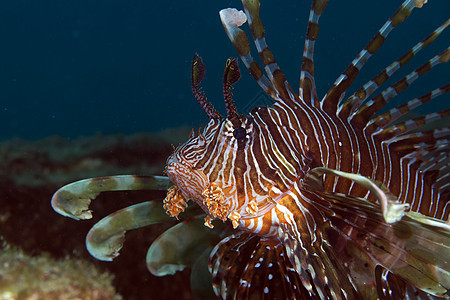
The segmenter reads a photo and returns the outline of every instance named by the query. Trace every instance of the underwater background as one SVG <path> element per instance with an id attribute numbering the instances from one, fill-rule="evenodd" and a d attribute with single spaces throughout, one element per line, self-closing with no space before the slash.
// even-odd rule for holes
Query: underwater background
<path id="1" fill-rule="evenodd" d="M 190 62 L 195 51 L 204 58 L 207 73 L 203 85 L 208 97 L 219 111 L 223 111 L 221 77 L 227 57 L 237 56 L 222 27 L 218 14 L 219 9 L 230 7 L 240 7 L 240 1 L 145 1 L 141 0 L 115 1 L 39 1 L 18 0 L 0 2 L 0 36 L 2 40 L 0 51 L 0 139 L 15 137 L 37 139 L 56 134 L 67 137 L 98 133 L 124 133 L 156 131 L 169 127 L 189 126 L 198 127 L 208 120 L 192 96 L 190 85 Z M 331 1 L 321 19 L 320 33 L 315 55 L 317 91 L 322 95 L 363 47 L 375 32 L 398 7 L 402 1 L 348 1 L 344 3 Z M 295 91 L 298 85 L 301 56 L 309 11 L 310 1 L 266 1 L 262 3 L 261 16 L 266 27 L 268 44 Z M 373 76 L 375 72 L 400 56 L 446 20 L 450 6 L 449 0 L 432 0 L 421 9 L 413 11 L 412 16 L 393 33 L 363 71 L 362 79 L 354 84 L 356 88 Z M 442 65 L 423 77 L 406 92 L 403 99 L 419 96 L 441 85 L 450 75 L 448 66 Z M 235 98 L 238 108 L 244 108 L 249 101 L 260 94 L 260 89 L 244 69 L 242 78 L 235 88 Z M 405 68 L 410 71 L 448 46 L 449 33 L 445 32 L 430 49 L 426 49 Z M 439 102 L 449 102 L 450 95 L 440 97 Z"/>
<path id="2" fill-rule="evenodd" d="M 0 235 L 11 247 L 19 247 L 33 257 L 49 252 L 50 258 L 76 257 L 114 274 L 113 287 L 126 299 L 171 299 L 174 293 L 181 299 L 191 299 L 188 270 L 168 279 L 153 277 L 145 267 L 145 255 L 150 242 L 170 226 L 154 227 L 127 235 L 127 242 L 119 257 L 112 263 L 99 262 L 89 256 L 84 245 L 84 237 L 91 226 L 103 216 L 134 203 L 163 198 L 165 193 L 136 192 L 104 193 L 96 201 L 94 220 L 86 222 L 77 222 L 58 215 L 50 207 L 50 197 L 61 186 L 78 179 L 119 174 L 138 174 L 161 175 L 167 157 L 172 151 L 171 144 L 176 145 L 186 140 L 191 129 L 205 125 L 208 119 L 192 95 L 190 83 L 191 59 L 196 52 L 204 59 L 206 75 L 202 85 L 207 96 L 218 111 L 223 112 L 222 76 L 226 58 L 238 56 L 222 27 L 218 13 L 220 9 L 231 7 L 242 8 L 240 1 L 179 1 L 109 0 L 48 1 L 15 0 L 0 2 Z M 320 20 L 320 32 L 315 51 L 315 72 L 318 94 L 322 97 L 340 74 L 402 2 L 393 0 L 365 1 L 330 1 Z M 310 2 L 302 0 L 270 1 L 261 0 L 261 18 L 265 25 L 267 42 L 294 90 L 298 89 L 299 73 Z M 350 94 L 445 22 L 449 16 L 450 0 L 430 0 L 423 8 L 414 10 L 411 16 L 392 33 L 378 52 L 371 58 L 350 90 Z M 255 105 L 266 105 L 270 102 L 240 61 L 242 77 L 233 90 L 238 113 L 248 113 Z M 448 83 L 450 76 L 449 64 L 441 64 L 422 77 L 398 97 L 391 105 L 420 96 Z M 389 80 L 387 87 L 447 48 L 450 34 L 448 30 Z M 432 101 L 417 113 L 450 108 L 450 95 L 446 94 Z M 25 255 L 16 248 L 8 252 L 0 249 L 0 262 L 10 259 L 11 255 Z M 6 277 L 0 277 L 0 296 L 4 291 Z M 10 272 L 15 278 L 29 272 L 23 269 L 17 273 Z"/>

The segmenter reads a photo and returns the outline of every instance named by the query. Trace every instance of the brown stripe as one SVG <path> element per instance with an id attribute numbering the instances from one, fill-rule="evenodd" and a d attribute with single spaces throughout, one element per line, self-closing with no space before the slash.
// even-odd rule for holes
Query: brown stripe
<path id="1" fill-rule="evenodd" d="M 403 78 L 394 84 L 392 86 L 397 93 L 398 94 L 400 93 L 410 85 L 407 82 L 407 80 L 405 76 L 404 78 Z"/>
<path id="2" fill-rule="evenodd" d="M 303 90 L 303 100 L 308 103 L 309 102 L 311 101 L 311 92 L 313 88 L 313 85 L 310 79 L 305 77 L 306 78 L 301 79 L 300 84 Z"/>
<path id="3" fill-rule="evenodd" d="M 244 8 L 245 8 L 250 15 L 252 19 L 250 26 L 253 36 L 258 39 L 264 37 L 264 28 L 262 23 L 259 17 L 259 8 L 260 4 L 259 1 L 243 1 Z"/>
<path id="4" fill-rule="evenodd" d="M 363 100 L 366 99 L 367 93 L 366 89 L 364 88 L 362 88 L 356 92 L 355 95 L 358 98 Z"/>
<path id="5" fill-rule="evenodd" d="M 414 53 L 412 49 L 410 50 L 398 60 L 398 61 L 400 65 L 401 66 L 402 66 L 412 59 L 414 57 Z"/>
<path id="6" fill-rule="evenodd" d="M 450 50 L 448 49 L 446 50 L 441 54 L 440 53 L 440 57 L 439 61 L 442 62 L 448 62 L 450 58 Z"/>
<path id="7" fill-rule="evenodd" d="M 279 93 L 281 99 L 286 100 L 293 100 L 295 99 L 291 99 L 285 85 L 286 79 L 283 73 L 278 69 L 276 69 L 273 73 L 273 77 L 272 82 L 276 91 Z"/>
<path id="8" fill-rule="evenodd" d="M 291 154 L 289 145 L 285 144 L 285 143 L 281 134 L 279 128 L 281 124 L 276 124 L 266 110 L 267 114 L 258 114 L 262 122 L 261 127 L 264 128 L 264 125 L 267 126 L 267 131 L 263 133 L 267 143 L 270 147 L 270 140 L 269 135 L 276 144 L 278 150 L 284 158 L 287 161 L 297 170 L 301 169 L 298 161 Z M 277 164 L 283 174 L 292 181 L 296 178 L 292 177 L 291 173 L 288 169 L 283 162 L 279 161 L 273 149 L 271 149 L 272 151 L 268 153 Z M 260 122 L 260 119 L 255 121 Z"/>
<path id="9" fill-rule="evenodd" d="M 276 182 L 278 187 L 280 187 L 281 181 L 281 180 L 275 169 L 273 169 L 269 166 L 268 162 L 265 158 L 263 152 L 268 153 L 260 148 L 265 147 L 260 139 L 260 134 L 256 129 L 254 135 L 254 140 L 251 148 L 250 148 L 253 153 L 253 154 L 258 162 L 258 165 L 262 174 L 267 178 L 268 178 Z"/>
<path id="10" fill-rule="evenodd" d="M 365 49 L 371 54 L 374 54 L 381 46 L 384 42 L 385 41 L 385 37 L 382 36 L 379 31 L 378 31 L 374 38 L 372 39 L 366 47 Z"/>
<path id="11" fill-rule="evenodd" d="M 397 26 L 405 20 L 410 14 L 412 10 L 402 5 L 394 14 L 390 19 L 392 23 L 392 26 L 395 27 Z"/>
<path id="12" fill-rule="evenodd" d="M 261 58 L 264 65 L 265 66 L 269 65 L 270 64 L 275 63 L 275 60 L 271 51 L 266 46 L 260 53 Z"/>
<path id="13" fill-rule="evenodd" d="M 327 5 L 328 0 L 314 0 L 312 4 L 312 8 L 317 15 L 321 15 L 325 9 Z"/>
<path id="14" fill-rule="evenodd" d="M 302 67 L 302 71 L 306 71 L 307 72 L 313 76 L 314 76 L 314 62 L 310 59 L 304 56 L 303 55 Z"/>
<path id="15" fill-rule="evenodd" d="M 319 32 L 319 24 L 317 23 L 309 22 L 307 30 L 307 34 L 306 38 L 310 40 L 314 41 L 317 39 Z"/>
<path id="16" fill-rule="evenodd" d="M 423 45 L 422 48 L 426 47 L 427 46 L 435 40 L 439 35 L 437 32 L 434 32 L 431 34 L 426 38 L 422 41 Z"/>
<path id="17" fill-rule="evenodd" d="M 432 66 L 430 62 L 428 62 L 426 63 L 417 69 L 416 71 L 419 75 L 420 76 L 421 76 L 431 70 Z"/>
<path id="18" fill-rule="evenodd" d="M 359 69 L 352 64 L 351 63 L 343 73 L 343 75 L 346 75 L 346 78 L 341 81 L 338 85 L 335 84 L 328 92 L 326 97 L 324 100 L 323 108 L 330 116 L 335 114 L 338 102 L 342 94 L 347 90 L 359 73 Z"/>
<path id="19" fill-rule="evenodd" d="M 232 40 L 232 42 L 239 55 L 242 56 L 246 55 L 250 53 L 250 45 L 247 36 L 243 30 L 238 29 L 236 35 L 234 36 L 234 40 Z"/>
<path id="20" fill-rule="evenodd" d="M 386 74 L 386 70 L 383 70 L 381 73 L 376 76 L 373 80 L 377 85 L 378 87 L 382 85 L 388 78 L 389 80 L 389 77 L 387 73 Z"/>

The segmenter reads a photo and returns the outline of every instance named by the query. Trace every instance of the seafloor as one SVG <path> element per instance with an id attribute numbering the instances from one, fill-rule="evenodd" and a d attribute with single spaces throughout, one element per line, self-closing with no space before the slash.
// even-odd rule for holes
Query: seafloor
<path id="1" fill-rule="evenodd" d="M 92 202 L 91 207 L 94 213 L 93 220 L 77 221 L 62 216 L 53 211 L 50 200 L 54 192 L 63 185 L 81 179 L 100 176 L 125 174 L 162 175 L 166 159 L 173 150 L 171 144 L 177 145 L 188 138 L 189 131 L 186 127 L 152 134 L 114 135 L 97 135 L 89 137 L 81 137 L 70 140 L 55 136 L 36 141 L 29 141 L 17 139 L 0 142 L 0 235 L 8 246 L 0 248 L 0 256 L 2 264 L 0 268 L 0 299 L 3 292 L 10 299 L 46 299 L 45 289 L 49 289 L 48 284 L 74 286 L 86 285 L 83 293 L 70 299 L 104 299 L 113 298 L 114 291 L 125 299 L 192 299 L 189 283 L 190 270 L 177 273 L 173 276 L 155 277 L 148 272 L 145 261 L 147 249 L 154 239 L 172 224 L 155 225 L 129 232 L 120 255 L 112 262 L 100 262 L 91 257 L 86 250 L 84 241 L 87 231 L 101 218 L 119 209 L 139 202 L 164 198 L 165 192 L 140 191 L 132 192 L 104 192 Z M 97 270 L 113 274 L 111 294 L 107 295 L 94 292 L 98 287 L 95 282 L 95 277 L 108 283 L 108 275 L 98 275 Z M 77 268 L 77 282 L 69 276 L 62 281 L 61 268 L 67 268 L 71 265 L 80 265 L 79 259 L 87 262 L 84 269 Z M 44 277 L 36 275 L 28 287 L 23 279 L 37 268 L 43 268 Z M 10 268 L 9 258 L 13 261 L 23 257 L 21 266 Z M 39 284 L 40 279 L 44 285 L 41 292 Z M 80 273 L 90 280 L 82 280 Z M 86 295 L 86 289 L 91 291 L 88 298 Z M 58 299 L 57 294 L 52 294 L 53 299 Z M 16 283 L 9 279 L 16 277 Z M 22 286 L 17 286 L 17 282 L 22 282 Z M 52 282 L 53 277 L 60 279 Z"/>

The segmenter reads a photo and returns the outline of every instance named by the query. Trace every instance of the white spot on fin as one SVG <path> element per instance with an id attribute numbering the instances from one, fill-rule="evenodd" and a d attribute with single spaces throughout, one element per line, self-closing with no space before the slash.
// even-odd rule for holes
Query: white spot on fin
<path id="1" fill-rule="evenodd" d="M 229 27 L 229 26 L 238 27 L 242 25 L 247 21 L 247 17 L 243 11 L 242 10 L 238 11 L 237 9 L 233 8 L 229 8 L 225 9 L 222 9 L 219 13 L 219 15 L 223 24 Z"/>

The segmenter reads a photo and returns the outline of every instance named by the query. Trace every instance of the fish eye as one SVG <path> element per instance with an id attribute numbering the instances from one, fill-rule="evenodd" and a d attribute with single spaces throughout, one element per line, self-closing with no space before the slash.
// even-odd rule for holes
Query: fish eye
<path id="1" fill-rule="evenodd" d="M 240 127 L 236 127 L 238 128 L 234 129 L 233 134 L 234 138 L 235 138 L 239 141 L 244 140 L 246 137 L 247 133 L 245 129 L 246 128 Z"/>

